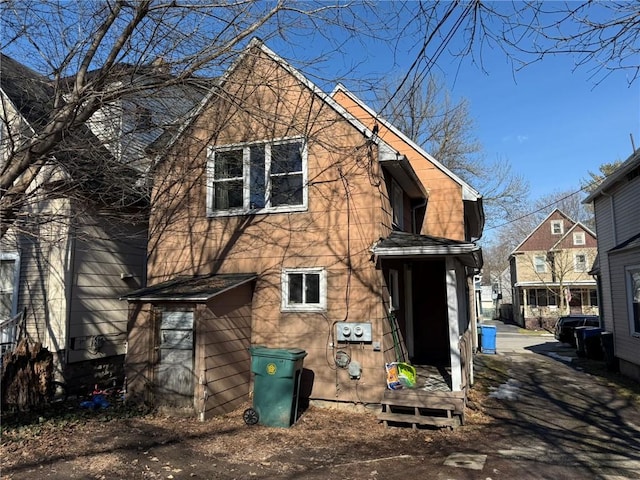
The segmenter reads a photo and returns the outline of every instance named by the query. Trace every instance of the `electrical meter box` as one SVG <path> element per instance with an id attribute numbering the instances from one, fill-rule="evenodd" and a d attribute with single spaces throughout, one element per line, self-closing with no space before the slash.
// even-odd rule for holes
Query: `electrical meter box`
<path id="1" fill-rule="evenodd" d="M 336 338 L 338 342 L 372 342 L 372 327 L 370 322 L 363 322 L 359 323 L 351 322 L 336 322 Z"/>

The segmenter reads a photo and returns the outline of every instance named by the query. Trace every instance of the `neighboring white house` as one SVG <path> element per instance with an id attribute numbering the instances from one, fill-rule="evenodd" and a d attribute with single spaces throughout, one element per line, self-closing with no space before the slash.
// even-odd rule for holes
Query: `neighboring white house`
<path id="1" fill-rule="evenodd" d="M 615 356 L 618 358 L 621 372 L 640 381 L 640 149 L 633 154 L 594 191 L 583 201 L 594 205 L 597 237 L 598 262 L 593 268 L 598 277 L 601 300 L 601 321 L 606 330 L 613 332 Z"/>

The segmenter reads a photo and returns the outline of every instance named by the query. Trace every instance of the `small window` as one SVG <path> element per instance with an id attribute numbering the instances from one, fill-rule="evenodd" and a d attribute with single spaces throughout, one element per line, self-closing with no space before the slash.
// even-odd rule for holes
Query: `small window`
<path id="1" fill-rule="evenodd" d="M 631 333 L 634 335 L 640 335 L 640 264 L 639 266 L 629 267 L 626 268 L 627 278 L 626 277 L 628 301 L 628 313 Z"/>
<path id="2" fill-rule="evenodd" d="M 282 311 L 322 311 L 326 310 L 326 270 L 319 268 L 308 268 L 304 269 L 289 269 L 283 270 L 282 279 Z"/>
<path id="3" fill-rule="evenodd" d="M 536 255 L 534 258 L 534 266 L 536 273 L 545 273 L 547 270 L 546 258 L 542 255 Z"/>
<path id="4" fill-rule="evenodd" d="M 577 246 L 578 245 L 585 245 L 585 233 L 583 232 L 574 232 L 573 235 L 573 244 Z"/>
<path id="5" fill-rule="evenodd" d="M 392 188 L 391 203 L 393 219 L 393 229 L 403 231 L 404 227 L 404 212 L 403 195 L 403 191 L 396 181 L 392 181 Z"/>
<path id="6" fill-rule="evenodd" d="M 586 270 L 586 255 L 582 254 L 576 254 L 574 258 L 575 260 L 574 266 L 576 272 L 585 272 Z"/>
<path id="7" fill-rule="evenodd" d="M 563 222 L 562 220 L 552 220 L 551 223 L 551 230 L 552 234 L 556 235 L 560 235 L 564 233 Z"/>

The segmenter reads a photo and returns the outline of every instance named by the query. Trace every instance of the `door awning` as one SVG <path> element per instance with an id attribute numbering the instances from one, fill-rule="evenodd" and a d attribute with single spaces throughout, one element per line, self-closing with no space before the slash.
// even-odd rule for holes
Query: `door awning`
<path id="1" fill-rule="evenodd" d="M 156 285 L 136 290 L 119 299 L 131 302 L 205 302 L 216 296 L 256 279 L 257 273 L 249 273 L 245 274 L 214 274 L 198 276 L 179 276 L 174 279 L 160 283 Z"/>
<path id="2" fill-rule="evenodd" d="M 386 238 L 381 239 L 372 246 L 371 251 L 376 259 L 413 259 L 420 259 L 444 257 L 454 257 L 459 260 L 466 266 L 478 269 L 482 267 L 483 261 L 481 248 L 474 243 L 416 234 L 394 231 Z"/>

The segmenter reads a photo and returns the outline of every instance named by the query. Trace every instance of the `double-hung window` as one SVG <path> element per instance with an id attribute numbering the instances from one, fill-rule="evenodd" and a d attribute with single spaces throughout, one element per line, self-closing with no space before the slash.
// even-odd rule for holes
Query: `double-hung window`
<path id="1" fill-rule="evenodd" d="M 326 310 L 326 271 L 322 268 L 300 268 L 296 269 L 284 269 L 282 273 L 282 303 L 281 307 L 283 311 L 322 311 Z"/>
<path id="2" fill-rule="evenodd" d="M 250 212 L 266 212 L 298 211 L 306 209 L 307 203 L 306 173 L 307 163 L 306 143 L 300 138 L 293 138 L 264 143 L 256 143 L 210 148 L 208 161 L 207 212 L 209 216 L 240 214 Z"/>
<path id="3" fill-rule="evenodd" d="M 547 270 L 547 266 L 546 257 L 542 255 L 538 255 L 534 256 L 534 264 L 535 272 L 538 273 L 545 273 Z"/>
<path id="4" fill-rule="evenodd" d="M 575 254 L 574 261 L 574 268 L 575 272 L 584 272 L 587 270 L 586 255 L 582 254 Z"/>

